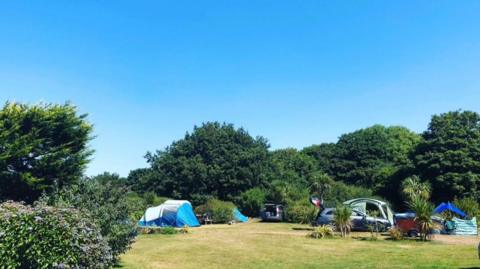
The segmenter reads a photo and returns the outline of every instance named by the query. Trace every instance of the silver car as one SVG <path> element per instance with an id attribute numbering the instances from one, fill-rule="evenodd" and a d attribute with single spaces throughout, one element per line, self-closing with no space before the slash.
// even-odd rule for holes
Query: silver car
<path id="1" fill-rule="evenodd" d="M 370 216 L 356 209 L 353 208 L 351 218 L 352 226 L 352 230 L 359 231 L 368 231 L 372 227 L 377 227 L 378 231 L 385 231 L 389 229 L 391 225 L 389 221 L 383 218 L 379 217 L 375 218 Z M 334 220 L 335 208 L 326 208 L 317 216 L 316 225 L 334 225 Z"/>

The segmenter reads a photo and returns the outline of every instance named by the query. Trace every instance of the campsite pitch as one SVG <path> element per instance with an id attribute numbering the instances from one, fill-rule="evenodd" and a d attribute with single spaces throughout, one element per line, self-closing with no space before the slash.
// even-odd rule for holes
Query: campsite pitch
<path id="1" fill-rule="evenodd" d="M 276 223 L 263 223 L 255 221 L 243 224 L 225 225 L 209 225 L 190 229 L 192 233 L 186 234 L 164 235 L 160 234 L 140 235 L 130 251 L 121 257 L 122 268 L 308 268 L 474 268 L 480 266 L 475 243 L 479 238 L 466 240 L 462 244 L 462 237 L 457 237 L 454 245 L 446 241 L 421 242 L 411 241 L 390 241 L 382 238 L 376 241 L 369 241 L 358 239 L 360 237 L 368 237 L 370 233 L 356 233 L 351 236 L 356 238 L 341 239 L 311 239 L 306 237 L 308 230 L 294 230 L 293 227 L 304 228 L 309 227 L 296 224 Z"/>

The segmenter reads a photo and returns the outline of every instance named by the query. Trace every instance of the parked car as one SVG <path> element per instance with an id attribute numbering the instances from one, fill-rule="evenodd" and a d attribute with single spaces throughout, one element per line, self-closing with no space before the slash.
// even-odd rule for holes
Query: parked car
<path id="1" fill-rule="evenodd" d="M 395 214 L 395 226 L 404 234 L 410 237 L 417 237 L 419 234 L 419 228 L 418 224 L 415 220 L 415 213 L 407 212 L 409 213 L 401 213 Z"/>
<path id="2" fill-rule="evenodd" d="M 260 214 L 262 221 L 269 222 L 279 222 L 284 220 L 285 218 L 284 208 L 283 205 L 279 204 L 270 203 L 266 203 L 262 209 L 260 213 Z"/>
<path id="3" fill-rule="evenodd" d="M 357 231 L 369 231 L 370 227 L 377 227 L 378 231 L 382 232 L 388 230 L 391 226 L 390 222 L 386 219 L 380 217 L 376 217 L 369 216 L 361 211 L 353 208 L 351 218 L 352 226 L 352 230 Z M 334 225 L 334 220 L 335 208 L 325 208 L 317 217 L 315 225 Z"/>
<path id="4" fill-rule="evenodd" d="M 415 213 L 411 212 L 405 213 L 398 213 L 394 215 L 395 219 L 395 226 L 404 234 L 410 237 L 416 237 L 420 234 L 420 230 L 419 225 L 415 220 Z M 436 228 L 432 229 L 432 233 L 438 233 L 451 234 L 455 228 L 455 223 L 451 221 L 445 220 L 443 218 L 436 216 L 432 216 L 432 220 Z"/>

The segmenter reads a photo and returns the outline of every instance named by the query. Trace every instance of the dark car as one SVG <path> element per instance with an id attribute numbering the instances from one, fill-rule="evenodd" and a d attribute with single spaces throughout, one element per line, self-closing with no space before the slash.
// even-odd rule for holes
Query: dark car
<path id="1" fill-rule="evenodd" d="M 359 210 L 353 209 L 351 217 L 350 217 L 352 225 L 352 230 L 359 231 L 368 231 L 372 227 L 377 227 L 378 231 L 384 231 L 388 230 L 391 226 L 388 220 L 378 217 L 377 218 L 369 216 Z M 318 225 L 333 225 L 334 221 L 335 208 L 326 208 L 318 215 L 316 223 Z"/>
<path id="2" fill-rule="evenodd" d="M 279 222 L 283 221 L 285 217 L 284 213 L 284 209 L 283 205 L 279 204 L 270 203 L 266 203 L 262 209 L 260 213 L 260 214 L 262 221 L 269 222 Z"/>

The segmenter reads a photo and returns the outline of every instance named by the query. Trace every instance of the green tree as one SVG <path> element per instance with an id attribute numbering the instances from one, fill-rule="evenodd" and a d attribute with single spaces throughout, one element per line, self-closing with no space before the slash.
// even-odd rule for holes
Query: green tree
<path id="1" fill-rule="evenodd" d="M 306 155 L 292 148 L 288 148 L 286 149 L 281 149 L 271 152 L 272 174 L 270 177 L 274 180 L 279 180 L 287 182 L 304 186 L 308 185 L 310 175 L 318 169 L 316 169 L 315 160 L 311 157 Z"/>
<path id="2" fill-rule="evenodd" d="M 318 171 L 313 173 L 312 173 L 309 178 L 309 185 L 310 193 L 322 197 L 331 189 L 334 184 L 334 183 L 330 176 L 329 176 L 325 173 Z"/>
<path id="3" fill-rule="evenodd" d="M 60 187 L 76 181 L 81 177 L 92 152 L 87 145 L 91 138 L 92 125 L 87 122 L 85 114 L 79 115 L 75 106 L 68 104 L 63 105 L 47 104 L 30 105 L 15 103 L 7 103 L 0 111 L 0 199 L 23 200 L 27 202 L 33 202 L 45 191 L 50 191 L 54 185 Z"/>
<path id="4" fill-rule="evenodd" d="M 419 196 L 415 196 L 412 200 L 408 202 L 409 207 L 415 214 L 415 218 L 414 220 L 418 223 L 420 235 L 422 240 L 425 241 L 429 239 L 434 224 L 432 218 L 431 219 L 433 212 L 434 208 L 433 204 L 432 204 L 425 199 Z"/>
<path id="5" fill-rule="evenodd" d="M 402 192 L 409 202 L 418 197 L 427 200 L 430 198 L 431 189 L 429 183 L 427 182 L 421 182 L 420 178 L 419 177 L 414 175 L 415 176 L 410 177 L 406 179 L 402 182 Z"/>
<path id="6" fill-rule="evenodd" d="M 194 197 L 198 200 L 206 200 L 201 197 L 214 197 L 224 200 L 232 201 L 244 191 L 254 187 L 260 186 L 266 183 L 269 168 L 268 143 L 263 137 L 252 138 L 243 128 L 237 129 L 231 124 L 221 124 L 217 122 L 208 122 L 199 127 L 194 127 L 193 133 L 187 133 L 183 139 L 175 142 L 163 151 L 158 151 L 154 154 L 148 153 L 146 157 L 151 166 L 151 173 L 147 181 L 158 194 L 175 198 L 190 199 Z"/>
<path id="7" fill-rule="evenodd" d="M 266 194 L 264 190 L 258 187 L 256 187 L 246 191 L 241 194 L 239 199 L 238 204 L 242 212 L 248 216 L 253 217 L 257 217 L 266 199 Z"/>
<path id="8" fill-rule="evenodd" d="M 334 179 L 361 186 L 371 188 L 375 191 L 381 190 L 384 186 L 388 184 L 394 174 L 402 167 L 410 164 L 409 155 L 422 138 L 420 136 L 403 127 L 386 127 L 379 125 L 374 126 L 356 131 L 352 133 L 342 135 L 337 143 L 336 156 L 333 160 L 334 174 Z"/>
<path id="9" fill-rule="evenodd" d="M 315 162 L 318 170 L 322 171 L 330 175 L 335 175 L 334 171 L 333 160 L 336 156 L 336 152 L 337 148 L 335 143 L 321 143 L 323 144 L 309 146 L 302 149 L 302 153 L 315 159 Z"/>
<path id="10" fill-rule="evenodd" d="M 414 161 L 417 172 L 420 177 L 430 182 L 433 190 L 432 197 L 434 201 L 447 200 L 451 200 L 456 196 L 460 197 L 469 196 L 478 196 L 480 193 L 480 114 L 469 111 L 455 111 L 433 116 L 427 130 L 423 134 L 424 139 L 418 146 L 415 153 Z"/>
<path id="11" fill-rule="evenodd" d="M 152 169 L 148 168 L 137 168 L 139 169 L 131 170 L 126 180 L 126 184 L 134 191 L 138 193 L 151 192 L 157 192 L 156 187 L 158 186 L 156 185 L 150 185 L 151 181 L 154 180 L 158 180 L 158 178 L 154 179 L 150 177 L 153 176 L 158 176 L 158 173 L 154 173 L 153 174 Z"/>

